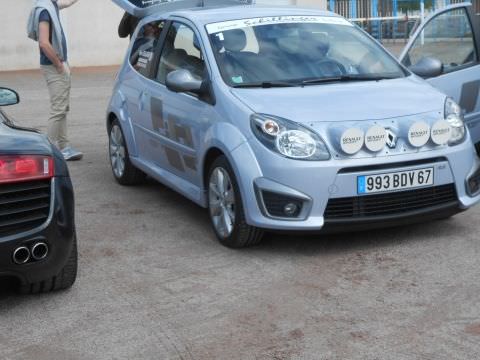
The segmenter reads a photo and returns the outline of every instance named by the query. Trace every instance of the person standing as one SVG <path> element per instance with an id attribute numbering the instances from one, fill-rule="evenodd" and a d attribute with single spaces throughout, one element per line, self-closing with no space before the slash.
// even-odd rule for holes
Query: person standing
<path id="1" fill-rule="evenodd" d="M 51 142 L 58 147 L 67 161 L 79 160 L 83 157 L 82 153 L 74 149 L 70 146 L 67 134 L 67 116 L 70 106 L 71 75 L 68 63 L 68 52 L 67 43 L 64 30 L 60 18 L 59 11 L 69 7 L 79 0 L 36 0 L 34 7 L 30 15 L 28 26 L 28 34 L 30 38 L 38 41 L 40 50 L 40 65 L 46 81 L 50 97 L 51 110 L 48 125 L 48 136 Z"/>

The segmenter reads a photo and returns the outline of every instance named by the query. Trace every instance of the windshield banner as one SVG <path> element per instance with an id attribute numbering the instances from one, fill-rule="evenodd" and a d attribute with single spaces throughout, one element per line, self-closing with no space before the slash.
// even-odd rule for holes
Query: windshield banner
<path id="1" fill-rule="evenodd" d="M 229 21 L 209 24 L 206 26 L 208 34 L 213 34 L 225 31 L 250 27 L 287 23 L 315 23 L 350 26 L 354 25 L 342 17 L 326 16 L 275 16 L 273 17 L 269 17 L 253 18 Z"/>

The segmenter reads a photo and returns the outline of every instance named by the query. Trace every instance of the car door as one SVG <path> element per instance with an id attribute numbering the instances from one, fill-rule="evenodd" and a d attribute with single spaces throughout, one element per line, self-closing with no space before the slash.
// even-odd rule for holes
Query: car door
<path id="1" fill-rule="evenodd" d="M 162 41 L 162 32 L 167 23 L 162 19 L 158 19 L 141 25 L 135 35 L 130 51 L 128 69 L 125 73 L 123 84 L 127 102 L 129 116 L 133 127 L 133 132 L 139 158 L 144 161 L 152 161 L 151 152 L 148 145 L 149 138 L 149 134 L 153 129 L 150 117 L 150 110 L 149 95 L 152 90 L 157 84 L 154 80 L 156 72 L 156 65 L 159 61 L 156 57 L 156 52 Z"/>
<path id="2" fill-rule="evenodd" d="M 201 185 L 198 152 L 201 147 L 202 142 L 214 116 L 214 110 L 211 104 L 192 93 L 175 93 L 166 87 L 166 79 L 169 73 L 176 70 L 187 70 L 200 80 L 208 77 L 207 65 L 203 55 L 204 51 L 194 26 L 184 21 L 172 20 L 167 32 L 160 55 L 156 79 L 157 83 L 150 93 L 150 121 L 153 127 L 148 143 L 149 149 L 156 165 L 173 174 L 199 186 Z"/>
<path id="3" fill-rule="evenodd" d="M 426 57 L 436 58 L 443 63 L 443 72 L 438 76 L 427 79 L 429 83 L 451 97 L 461 106 L 465 113 L 465 119 L 470 131 L 474 143 L 480 142 L 480 65 L 479 60 L 480 38 L 480 17 L 474 14 L 471 4 L 463 3 L 447 7 L 433 14 L 419 27 L 410 40 L 400 57 L 400 61 L 406 66 L 410 67 Z"/>

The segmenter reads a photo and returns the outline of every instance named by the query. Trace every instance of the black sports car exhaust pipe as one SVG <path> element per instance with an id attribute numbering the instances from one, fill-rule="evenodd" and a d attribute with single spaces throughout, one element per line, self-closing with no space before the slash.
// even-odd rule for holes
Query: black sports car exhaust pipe
<path id="1" fill-rule="evenodd" d="M 27 247 L 23 246 L 14 250 L 13 255 L 13 259 L 16 264 L 21 265 L 27 263 L 30 259 L 30 251 Z"/>
<path id="2" fill-rule="evenodd" d="M 48 255 L 49 251 L 49 248 L 47 244 L 43 242 L 38 242 L 33 245 L 30 250 L 28 247 L 24 246 L 19 247 L 14 250 L 13 255 L 13 259 L 16 264 L 21 265 L 26 264 L 31 259 L 38 261 L 45 259 Z"/>
<path id="3" fill-rule="evenodd" d="M 32 248 L 31 253 L 32 258 L 37 261 L 45 259 L 48 255 L 49 249 L 47 244 L 43 242 L 40 242 L 35 244 Z"/>

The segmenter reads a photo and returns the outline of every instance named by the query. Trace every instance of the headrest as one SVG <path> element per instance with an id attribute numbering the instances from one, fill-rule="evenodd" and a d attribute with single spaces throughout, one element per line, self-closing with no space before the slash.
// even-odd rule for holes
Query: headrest
<path id="1" fill-rule="evenodd" d="M 246 35 L 244 31 L 240 29 L 236 29 L 234 30 L 230 30 L 223 33 L 224 38 L 223 45 L 226 51 L 233 52 L 240 52 L 246 47 L 247 43 L 247 39 Z"/>
<path id="2" fill-rule="evenodd" d="M 321 52 L 323 56 L 327 55 L 330 49 L 330 41 L 328 35 L 329 34 L 321 33 L 315 33 L 317 34 L 310 33 L 309 36 L 311 36 L 312 43 L 316 44 L 316 49 Z"/>

